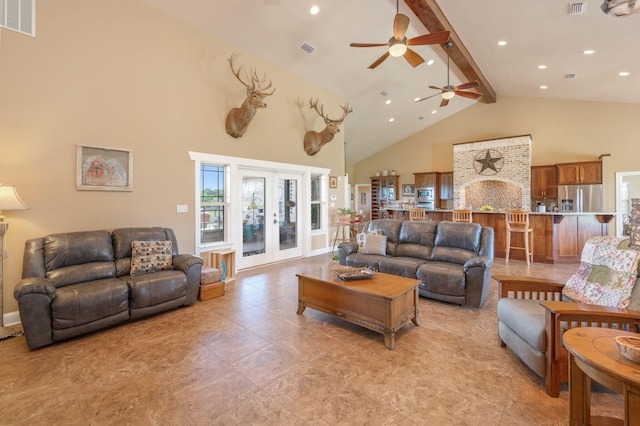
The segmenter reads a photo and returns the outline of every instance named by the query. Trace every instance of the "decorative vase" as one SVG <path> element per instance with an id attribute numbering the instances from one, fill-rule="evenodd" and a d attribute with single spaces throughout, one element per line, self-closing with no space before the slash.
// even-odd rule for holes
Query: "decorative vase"
<path id="1" fill-rule="evenodd" d="M 220 262 L 220 263 L 222 271 L 221 279 L 222 281 L 226 281 L 226 274 L 227 270 L 226 267 L 226 263 L 223 261 Z"/>

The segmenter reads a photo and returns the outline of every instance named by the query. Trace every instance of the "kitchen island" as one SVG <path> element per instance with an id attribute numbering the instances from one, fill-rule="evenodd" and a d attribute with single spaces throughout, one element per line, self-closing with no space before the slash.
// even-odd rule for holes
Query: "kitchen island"
<path id="1" fill-rule="evenodd" d="M 569 263 L 579 263 L 582 250 L 587 239 L 596 236 L 609 235 L 609 224 L 617 213 L 605 212 L 571 213 L 553 212 L 540 213 L 536 212 L 530 212 L 530 225 L 533 229 L 534 240 L 533 257 L 535 262 L 554 264 Z M 473 222 L 494 228 L 494 256 L 504 258 L 506 254 L 506 236 L 505 213 L 498 211 L 489 212 L 473 210 Z M 452 210 L 434 210 L 426 212 L 429 219 L 437 222 L 452 219 Z M 525 260 L 524 250 L 511 250 L 510 259 Z M 525 244 L 521 235 L 512 235 L 512 247 L 517 246 L 521 247 Z"/>

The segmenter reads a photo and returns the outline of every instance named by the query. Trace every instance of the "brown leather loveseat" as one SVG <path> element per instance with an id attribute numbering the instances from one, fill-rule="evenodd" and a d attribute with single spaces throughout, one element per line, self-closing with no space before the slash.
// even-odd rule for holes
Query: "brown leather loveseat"
<path id="1" fill-rule="evenodd" d="M 190 254 L 179 254 L 175 233 L 169 228 L 151 227 L 147 228 L 126 228 L 116 229 L 111 232 L 104 230 L 55 234 L 26 241 L 22 278 L 15 287 L 14 296 L 18 302 L 21 320 L 28 345 L 33 349 L 78 336 L 128 321 L 165 311 L 179 306 L 193 304 L 197 298 L 203 259 Z"/>

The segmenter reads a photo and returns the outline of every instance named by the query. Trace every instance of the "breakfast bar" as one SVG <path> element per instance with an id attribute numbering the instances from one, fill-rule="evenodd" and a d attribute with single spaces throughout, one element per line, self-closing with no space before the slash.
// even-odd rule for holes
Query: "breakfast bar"
<path id="1" fill-rule="evenodd" d="M 584 243 L 590 238 L 596 236 L 609 235 L 609 224 L 617 214 L 610 212 L 592 212 L 578 213 L 548 212 L 544 213 L 530 212 L 530 224 L 534 231 L 534 246 L 533 261 L 550 264 L 579 263 Z M 495 232 L 494 249 L 494 256 L 504 258 L 506 254 L 506 236 L 505 213 L 500 211 L 485 211 L 473 210 L 473 222 L 493 228 Z M 452 219 L 452 210 L 434 210 L 426 212 L 429 219 L 437 222 Z M 511 251 L 510 259 L 525 260 L 523 251 Z M 521 235 L 515 235 L 514 240 L 515 245 L 522 246 Z"/>

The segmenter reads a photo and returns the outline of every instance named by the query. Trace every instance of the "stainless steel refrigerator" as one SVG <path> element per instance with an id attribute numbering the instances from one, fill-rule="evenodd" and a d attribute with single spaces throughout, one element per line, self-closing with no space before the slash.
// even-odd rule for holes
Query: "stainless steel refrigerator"
<path id="1" fill-rule="evenodd" d="M 603 206 L 603 184 L 593 184 L 591 185 L 558 185 L 558 208 L 560 212 L 602 212 Z"/>

